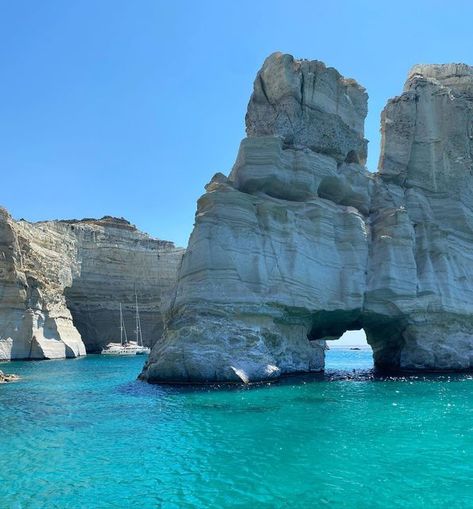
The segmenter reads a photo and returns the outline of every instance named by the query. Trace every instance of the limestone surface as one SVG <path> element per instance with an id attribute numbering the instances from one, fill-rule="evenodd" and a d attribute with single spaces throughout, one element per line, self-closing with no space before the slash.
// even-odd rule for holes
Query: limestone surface
<path id="1" fill-rule="evenodd" d="M 70 239 L 64 239 L 57 235 L 50 235 L 45 228 L 35 228 L 28 224 L 14 222 L 5 209 L 0 209 L 0 360 L 21 359 L 53 359 L 85 355 L 85 348 L 80 335 L 73 324 L 71 315 L 65 303 L 64 289 L 72 284 L 72 255 L 74 247 Z"/>
<path id="2" fill-rule="evenodd" d="M 473 367 L 473 174 L 473 68 L 459 64 L 415 66 L 410 73 L 403 93 L 389 102 L 382 115 L 382 150 L 378 174 L 365 170 L 366 146 L 363 131 L 368 99 L 363 87 L 321 63 L 295 60 L 292 56 L 275 53 L 266 60 L 257 76 L 246 119 L 248 137 L 242 141 L 235 165 L 229 176 L 215 174 L 198 202 L 195 226 L 181 266 L 163 337 L 156 343 L 140 377 L 151 382 L 248 382 L 274 378 L 288 373 L 323 370 L 325 340 L 339 338 L 345 330 L 365 328 L 377 367 L 391 369 L 460 369 Z"/>
<path id="3" fill-rule="evenodd" d="M 367 143 L 363 136 L 365 119 L 367 112 L 367 93 L 355 80 L 345 78 L 336 70 L 319 61 L 297 60 L 287 54 L 275 53 L 266 59 L 256 78 L 246 117 L 247 136 L 254 137 L 273 135 L 280 135 L 286 145 L 296 147 L 307 147 L 315 152 L 330 155 L 339 162 L 350 161 L 365 162 Z"/>
<path id="4" fill-rule="evenodd" d="M 379 364 L 410 369 L 469 369 L 473 366 L 473 257 L 471 253 L 473 244 L 473 68 L 462 64 L 418 65 L 411 70 L 402 95 L 389 101 L 382 115 L 383 146 L 380 161 L 377 192 L 373 195 L 372 232 L 369 283 L 365 306 L 367 310 L 398 316 L 400 332 L 393 335 L 390 348 L 381 345 L 381 337 L 376 342 L 375 358 Z"/>
<path id="5" fill-rule="evenodd" d="M 174 285 L 183 250 L 168 242 L 154 239 L 140 232 L 127 221 L 109 217 L 98 220 L 89 219 L 78 221 L 53 221 L 34 223 L 13 220 L 5 209 L 0 209 L 0 359 L 47 359 L 79 356 L 98 351 L 107 343 L 119 337 L 119 303 L 123 304 L 126 325 L 131 336 L 134 325 L 135 291 L 138 297 L 144 341 L 151 346 L 161 334 L 163 307 L 168 300 L 167 294 Z"/>
<path id="6" fill-rule="evenodd" d="M 130 339 L 134 339 L 135 317 L 135 292 L 138 300 L 144 345 L 151 347 L 162 334 L 163 326 L 163 313 L 168 303 L 172 289 L 176 283 L 177 273 L 185 249 L 175 247 L 172 242 L 159 240 L 141 232 L 124 220 L 113 218 L 104 218 L 100 220 L 64 221 L 49 222 L 49 227 L 64 234 L 73 234 L 77 247 L 77 258 L 72 285 L 65 290 L 66 303 L 72 314 L 75 326 L 79 330 L 88 352 L 99 352 L 104 345 L 119 338 L 119 304 L 122 304 L 125 324 Z"/>

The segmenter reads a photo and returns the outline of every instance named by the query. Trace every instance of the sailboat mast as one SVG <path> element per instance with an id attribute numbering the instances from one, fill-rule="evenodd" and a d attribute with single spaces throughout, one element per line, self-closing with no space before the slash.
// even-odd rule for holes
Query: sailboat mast
<path id="1" fill-rule="evenodd" d="M 123 320 L 122 311 L 122 307 L 121 302 L 119 306 L 120 310 L 120 343 L 123 347 Z"/>
<path id="2" fill-rule="evenodd" d="M 143 342 L 141 326 L 141 322 L 139 314 L 138 304 L 136 290 L 135 292 L 135 298 L 136 314 L 135 312 L 136 326 L 135 330 L 136 336 L 136 341 L 139 346 L 143 346 Z"/>
<path id="3" fill-rule="evenodd" d="M 127 344 L 128 340 L 124 321 L 123 317 L 122 306 L 120 302 L 120 342 L 122 346 Z"/>
<path id="4" fill-rule="evenodd" d="M 137 295 L 135 290 L 135 330 L 136 342 L 139 346 L 140 345 L 139 338 L 139 315 L 138 308 Z"/>
<path id="5" fill-rule="evenodd" d="M 139 328 L 140 342 L 140 346 L 144 347 L 143 342 L 142 333 L 141 324 L 140 317 L 139 320 Z"/>

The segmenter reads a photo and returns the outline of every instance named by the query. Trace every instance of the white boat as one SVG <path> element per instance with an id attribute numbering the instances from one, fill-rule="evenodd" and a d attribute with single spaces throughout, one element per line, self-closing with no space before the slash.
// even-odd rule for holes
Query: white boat
<path id="1" fill-rule="evenodd" d="M 119 343 L 108 343 L 104 349 L 102 349 L 101 354 L 106 355 L 136 355 L 136 352 L 132 345 L 128 343 L 123 345 Z"/>
<path id="2" fill-rule="evenodd" d="M 123 317 L 122 306 L 120 302 L 120 343 L 108 343 L 105 348 L 102 349 L 101 353 L 105 355 L 145 355 L 150 353 L 150 348 L 144 346 L 143 341 L 137 299 L 136 292 L 135 295 L 136 315 L 135 313 L 136 324 L 135 333 L 136 337 L 136 341 L 128 341 L 127 334 Z"/>
<path id="3" fill-rule="evenodd" d="M 112 342 L 106 345 L 106 347 L 102 349 L 101 353 L 104 355 L 135 355 L 136 353 L 133 349 L 129 347 L 126 330 L 123 317 L 122 306 L 120 302 L 120 343 L 114 343 Z"/>

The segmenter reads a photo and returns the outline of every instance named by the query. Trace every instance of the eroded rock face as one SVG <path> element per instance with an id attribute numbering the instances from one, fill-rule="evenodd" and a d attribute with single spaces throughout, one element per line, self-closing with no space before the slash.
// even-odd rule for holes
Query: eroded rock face
<path id="1" fill-rule="evenodd" d="M 162 333 L 163 327 L 163 312 L 169 300 L 171 291 L 177 279 L 177 272 L 185 249 L 175 247 L 172 242 L 155 239 L 139 231 L 126 221 L 110 218 L 97 221 L 61 222 L 50 223 L 50 227 L 60 231 L 72 233 L 77 243 L 77 270 L 71 286 L 65 290 L 66 301 L 74 320 L 75 325 L 80 332 L 88 352 L 99 352 L 107 342 L 116 341 L 119 336 L 119 304 L 122 303 L 125 323 L 130 339 L 134 339 L 135 317 L 135 290 L 139 301 L 140 316 L 145 346 L 152 346 Z"/>
<path id="2" fill-rule="evenodd" d="M 97 220 L 39 222 L 13 221 L 5 210 L 0 209 L 0 359 L 33 359 L 73 357 L 100 350 L 108 341 L 117 340 L 119 303 L 123 304 L 126 323 L 130 336 L 134 325 L 134 291 L 138 295 L 144 340 L 151 346 L 162 333 L 162 309 L 168 299 L 167 294 L 175 283 L 177 271 L 184 250 L 177 248 L 170 242 L 156 240 L 140 232 L 126 221 L 108 217 Z"/>
<path id="3" fill-rule="evenodd" d="M 220 174 L 213 178 L 198 203 L 196 222 L 182 266 L 170 317 L 164 337 L 154 348 L 142 375 L 149 380 L 188 381 L 245 381 L 276 377 L 284 373 L 323 369 L 324 337 L 343 333 L 346 325 L 357 321 L 363 306 L 369 250 L 369 232 L 365 218 L 370 208 L 370 191 L 374 178 L 355 161 L 365 160 L 366 143 L 363 133 L 367 96 L 362 87 L 319 62 L 300 62 L 287 55 L 275 54 L 267 59 L 256 80 L 247 115 L 247 138 L 242 141 L 236 163 L 228 179 Z M 327 322 L 326 316 L 338 317 Z"/>
<path id="4" fill-rule="evenodd" d="M 256 78 L 246 117 L 247 136 L 252 137 L 280 135 L 287 147 L 306 147 L 317 153 L 330 155 L 339 162 L 366 162 L 367 142 L 364 138 L 364 122 L 367 112 L 367 95 L 364 89 L 353 80 L 344 78 L 335 68 L 326 67 L 324 63 L 318 61 L 298 60 L 287 54 L 275 53 L 266 60 Z"/>
<path id="5" fill-rule="evenodd" d="M 403 330 L 396 338 L 397 366 L 412 369 L 465 369 L 473 367 L 473 258 L 471 254 L 473 233 L 473 68 L 462 64 L 418 65 L 411 70 L 402 95 L 389 101 L 382 115 L 383 145 L 378 179 L 379 190 L 373 198 L 370 280 L 365 307 L 386 314 L 399 315 Z M 377 359 L 379 364 L 396 366 L 386 351 L 380 350 Z"/>
<path id="6" fill-rule="evenodd" d="M 184 382 L 253 381 L 277 377 L 286 373 L 324 369 L 324 339 L 338 337 L 346 330 L 364 327 L 378 367 L 394 369 L 456 369 L 473 367 L 473 259 L 470 253 L 473 243 L 472 178 L 473 162 L 472 68 L 464 65 L 417 66 L 411 71 L 403 94 L 389 102 L 382 116 L 383 146 L 379 173 L 373 174 L 365 170 L 366 142 L 362 134 L 368 96 L 362 87 L 319 62 L 298 61 L 276 52 L 267 59 L 257 77 L 246 117 L 248 138 L 242 141 L 236 163 L 228 178 L 221 174 L 215 175 L 198 202 L 195 226 L 182 266 L 163 338 L 155 345 L 141 376 L 150 381 Z"/>
<path id="7" fill-rule="evenodd" d="M 0 359 L 49 359 L 71 357 L 85 355 L 85 347 L 77 330 L 73 324 L 71 315 L 65 303 L 64 289 L 72 283 L 72 259 L 75 248 L 71 239 L 51 234 L 41 227 L 32 231 L 33 226 L 23 222 L 15 223 L 5 209 L 0 209 Z"/>

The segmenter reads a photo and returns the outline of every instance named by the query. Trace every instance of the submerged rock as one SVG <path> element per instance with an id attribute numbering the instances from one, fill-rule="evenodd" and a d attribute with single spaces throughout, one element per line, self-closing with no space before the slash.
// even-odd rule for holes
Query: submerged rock
<path id="1" fill-rule="evenodd" d="M 98 220 L 93 219 L 31 223 L 24 221 L 14 221 L 5 209 L 0 209 L 0 359 L 48 359 L 81 356 L 98 350 L 119 335 L 118 305 L 123 302 L 130 333 L 133 327 L 134 295 L 135 289 L 140 299 L 142 327 L 145 341 L 151 346 L 162 333 L 162 307 L 168 301 L 167 294 L 175 282 L 178 267 L 184 250 L 176 247 L 170 242 L 156 240 L 140 232 L 125 220 L 108 217 Z"/>
<path id="2" fill-rule="evenodd" d="M 320 62 L 301 61 L 276 52 L 266 60 L 256 79 L 246 118 L 248 138 L 244 139 L 229 178 L 218 173 L 206 187 L 207 192 L 198 200 L 195 226 L 183 261 L 163 337 L 155 345 L 140 377 L 149 381 L 182 382 L 254 381 L 275 378 L 287 373 L 324 370 L 324 339 L 340 337 L 346 330 L 364 328 L 378 367 L 393 369 L 461 369 L 473 366 L 473 259 L 470 253 L 473 242 L 473 68 L 457 64 L 413 67 L 402 95 L 389 101 L 382 115 L 382 150 L 379 173 L 369 173 L 364 167 L 367 146 L 363 131 L 368 99 L 363 88 Z"/>

